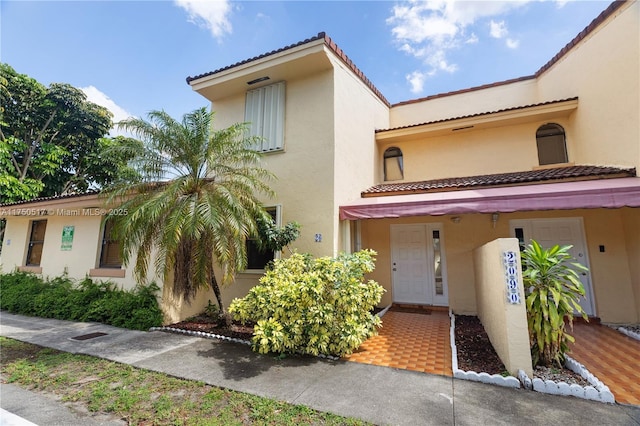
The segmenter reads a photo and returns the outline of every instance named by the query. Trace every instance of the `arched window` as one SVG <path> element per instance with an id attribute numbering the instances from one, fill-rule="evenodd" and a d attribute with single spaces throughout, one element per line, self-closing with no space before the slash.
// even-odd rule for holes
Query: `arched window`
<path id="1" fill-rule="evenodd" d="M 387 181 L 395 180 L 399 180 L 403 179 L 403 156 L 402 151 L 396 147 L 392 147 L 385 150 L 384 155 L 384 180 Z"/>
<path id="2" fill-rule="evenodd" d="M 538 151 L 539 165 L 544 165 L 562 163 L 568 162 L 565 134 L 563 127 L 554 123 L 550 123 L 539 127 L 536 133 L 537 151 Z"/>

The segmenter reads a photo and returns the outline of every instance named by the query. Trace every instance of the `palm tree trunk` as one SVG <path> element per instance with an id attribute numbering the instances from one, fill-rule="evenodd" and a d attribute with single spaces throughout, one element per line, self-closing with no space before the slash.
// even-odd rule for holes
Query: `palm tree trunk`
<path id="1" fill-rule="evenodd" d="M 231 319 L 230 315 L 226 311 L 222 301 L 220 288 L 217 281 L 214 271 L 212 269 L 211 274 L 211 278 L 210 285 L 215 295 L 219 308 L 220 318 L 225 322 L 226 326 L 231 326 Z"/>

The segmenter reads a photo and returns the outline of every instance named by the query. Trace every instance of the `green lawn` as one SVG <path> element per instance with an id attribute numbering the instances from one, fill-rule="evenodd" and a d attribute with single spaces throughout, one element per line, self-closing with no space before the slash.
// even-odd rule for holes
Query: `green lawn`
<path id="1" fill-rule="evenodd" d="M 306 407 L 218 388 L 199 382 L 180 379 L 118 363 L 88 356 L 70 354 L 0 337 L 0 363 L 3 379 L 8 382 L 33 391 L 53 393 L 64 401 L 84 404 L 90 412 L 111 413 L 133 425 L 250 425 L 362 425 L 367 424 L 359 420 L 316 411 Z"/>

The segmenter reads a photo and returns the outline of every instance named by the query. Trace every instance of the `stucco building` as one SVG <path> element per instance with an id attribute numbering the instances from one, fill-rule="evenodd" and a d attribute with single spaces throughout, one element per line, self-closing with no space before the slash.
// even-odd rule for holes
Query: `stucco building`
<path id="1" fill-rule="evenodd" d="M 278 198 L 264 201 L 272 210 L 278 222 L 296 221 L 302 224 L 302 235 L 292 246 L 299 251 L 321 256 L 370 247 L 378 252 L 377 268 L 371 276 L 387 289 L 381 304 L 406 303 L 447 306 L 457 313 L 487 315 L 485 248 L 503 238 L 516 249 L 534 238 L 544 245 L 572 243 L 574 256 L 590 270 L 581 277 L 588 294 L 582 305 L 589 314 L 609 323 L 636 323 L 640 321 L 640 70 L 639 3 L 614 2 L 564 48 L 532 75 L 391 105 L 330 37 L 323 33 L 309 39 L 211 72 L 187 78 L 189 86 L 211 102 L 218 129 L 244 120 L 252 123 L 252 133 L 265 137 L 265 143 L 255 148 L 265 152 L 264 165 L 279 177 L 272 185 Z M 130 269 L 100 267 L 105 236 L 98 217 L 30 216 L 8 213 L 12 207 L 47 209 L 57 206 L 100 207 L 94 195 L 36 201 L 2 208 L 8 221 L 1 261 L 4 272 L 17 267 L 54 276 L 66 270 L 71 276 L 108 276 L 125 286 L 134 285 Z M 227 304 L 256 284 L 262 272 L 259 260 L 222 293 Z M 204 292 L 191 306 L 163 299 L 172 319 L 183 318 L 201 310 L 214 295 Z M 65 251 L 60 244 L 64 226 L 75 226 L 72 249 Z M 40 265 L 29 265 L 33 244 L 42 244 Z M 46 220 L 43 242 L 37 223 Z M 504 252 L 501 242 L 495 250 L 488 257 Z"/>

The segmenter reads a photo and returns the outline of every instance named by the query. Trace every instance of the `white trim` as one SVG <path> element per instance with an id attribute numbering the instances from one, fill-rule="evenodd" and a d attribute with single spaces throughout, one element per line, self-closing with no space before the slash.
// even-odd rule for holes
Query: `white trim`
<path id="1" fill-rule="evenodd" d="M 396 303 L 411 303 L 424 304 L 436 306 L 448 306 L 448 283 L 446 253 L 444 238 L 443 223 L 415 223 L 413 224 L 390 224 L 390 236 L 389 240 L 390 252 L 389 264 L 391 268 L 392 300 Z M 394 230 L 407 226 L 422 226 L 425 238 L 425 253 L 427 262 L 426 269 L 426 277 L 428 280 L 425 284 L 429 293 L 427 297 L 428 300 L 415 302 L 412 301 L 398 300 L 394 292 L 395 282 L 393 271 L 394 254 L 393 239 Z M 441 257 L 440 262 L 443 287 L 443 294 L 438 296 L 435 292 L 435 272 L 433 244 L 433 231 L 439 231 L 440 245 L 440 253 Z"/>

